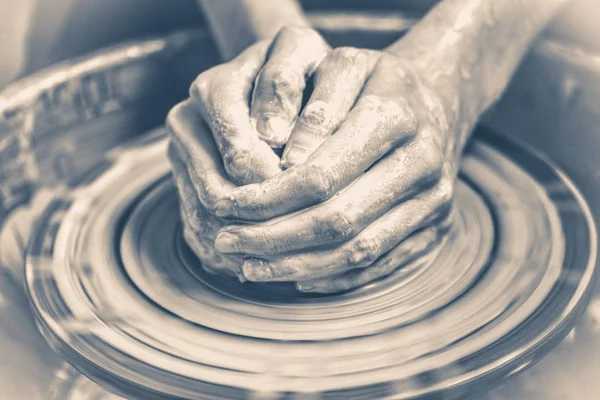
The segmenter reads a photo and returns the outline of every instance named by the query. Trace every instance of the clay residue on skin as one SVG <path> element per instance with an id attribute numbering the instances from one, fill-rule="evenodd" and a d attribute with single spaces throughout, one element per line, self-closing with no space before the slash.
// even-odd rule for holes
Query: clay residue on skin
<path id="1" fill-rule="evenodd" d="M 445 100 L 447 118 L 457 136 L 458 147 L 462 148 L 467 139 L 476 120 L 502 93 L 519 62 L 538 33 L 566 0 L 524 2 L 517 0 L 498 1 L 486 0 L 445 0 L 436 7 L 399 42 L 390 47 L 390 51 L 415 61 L 428 77 L 429 83 Z"/>

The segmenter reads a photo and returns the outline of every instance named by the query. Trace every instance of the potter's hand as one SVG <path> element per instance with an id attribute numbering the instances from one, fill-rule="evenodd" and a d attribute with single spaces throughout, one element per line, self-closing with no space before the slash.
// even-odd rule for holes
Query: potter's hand
<path id="1" fill-rule="evenodd" d="M 284 28 L 272 42 L 261 42 L 249 48 L 231 62 L 217 66 L 199 75 L 190 90 L 192 104 L 212 133 L 213 139 L 222 158 L 225 170 L 232 181 L 239 184 L 259 182 L 281 172 L 280 158 L 271 147 L 280 147 L 286 142 L 301 105 L 306 79 L 329 51 L 329 47 L 317 33 L 310 28 Z M 172 130 L 172 139 L 190 171 L 192 182 L 201 179 L 201 173 L 195 166 L 199 161 L 194 149 L 198 147 L 198 141 L 193 132 Z M 172 113 L 169 120 L 177 119 Z"/>
<path id="2" fill-rule="evenodd" d="M 538 33 L 566 0 L 446 0 L 440 3 L 424 18 L 382 55 L 350 112 L 336 130 L 335 123 L 326 124 L 325 134 L 310 135 L 309 130 L 292 133 L 282 164 L 295 166 L 262 183 L 239 188 L 216 205 L 217 215 L 250 220 L 264 220 L 301 210 L 298 214 L 269 221 L 257 226 L 225 228 L 217 238 L 216 247 L 222 251 L 254 254 L 257 258 L 245 260 L 244 273 L 251 280 L 296 280 L 311 279 L 345 271 L 349 268 L 373 265 L 361 271 L 385 271 L 388 256 L 401 251 L 403 241 L 410 235 L 427 234 L 431 222 L 449 212 L 457 159 L 478 117 L 500 96 L 519 62 Z M 358 273 L 358 278 L 350 276 L 343 284 L 350 286 L 370 279 Z M 327 123 L 331 105 L 315 107 Z M 321 144 L 319 139 L 335 130 L 335 134 Z M 322 280 L 316 290 L 329 291 Z M 332 104 L 343 102 L 332 96 Z M 370 263 L 385 253 L 374 265 Z M 320 144 L 314 154 L 309 152 Z"/>
<path id="3" fill-rule="evenodd" d="M 263 42 L 252 46 L 231 62 L 213 68 L 201 74 L 192 85 L 190 99 L 174 107 L 167 119 L 172 142 L 169 151 L 174 177 L 180 197 L 181 211 L 186 241 L 209 270 L 235 275 L 242 280 L 241 258 L 219 254 L 213 246 L 217 231 L 226 222 L 214 216 L 215 202 L 235 189 L 237 183 L 243 184 L 261 181 L 282 171 L 279 157 L 268 144 L 276 147 L 285 142 L 301 106 L 305 80 L 330 49 L 315 31 L 305 28 L 286 28 L 281 31 L 271 43 Z"/>
<path id="4" fill-rule="evenodd" d="M 284 159 L 300 163 L 263 182 L 238 188 L 216 204 L 216 215 L 247 220 L 269 220 L 260 224 L 228 226 L 220 231 L 215 247 L 221 252 L 250 254 L 257 258 L 246 258 L 243 271 L 247 279 L 255 281 L 301 281 L 327 277 L 370 266 L 389 251 L 404 263 L 436 242 L 447 223 L 446 217 L 451 209 L 452 195 L 457 159 L 453 132 L 443 116 L 447 114 L 444 103 L 411 61 L 394 55 L 353 49 L 341 49 L 332 53 L 317 70 L 316 76 L 328 76 L 327 80 L 317 82 L 313 93 L 300 118 L 310 115 L 307 121 L 319 120 L 319 124 L 310 127 L 297 123 L 284 154 Z M 349 279 L 338 278 L 298 286 L 302 289 L 324 291 L 346 289 L 392 271 L 379 265 L 372 273 L 352 274 Z M 348 71 L 353 71 L 356 78 L 350 82 Z M 370 61 L 373 66 L 369 74 L 365 72 Z M 344 111 L 352 108 L 343 120 Z"/>
<path id="5" fill-rule="evenodd" d="M 180 197 L 180 212 L 184 237 L 189 247 L 202 262 L 205 269 L 211 272 L 237 277 L 241 281 L 245 280 L 241 268 L 241 257 L 219 254 L 214 247 L 214 242 L 217 232 L 224 226 L 224 222 L 206 210 L 199 199 L 184 161 L 171 143 L 169 147 L 168 155 L 171 163 L 174 181 Z M 186 113 L 192 111 L 188 102 L 177 107 L 176 112 L 182 117 L 186 117 Z M 210 140 L 210 131 L 201 128 L 196 130 L 197 137 L 205 136 Z M 189 123 L 193 124 L 195 120 L 191 119 Z M 220 171 L 224 176 L 224 171 Z"/>

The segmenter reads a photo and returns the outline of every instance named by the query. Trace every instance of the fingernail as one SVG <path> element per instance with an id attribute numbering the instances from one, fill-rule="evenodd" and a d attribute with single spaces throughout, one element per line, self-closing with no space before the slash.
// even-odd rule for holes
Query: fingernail
<path id="1" fill-rule="evenodd" d="M 231 199 L 223 199 L 216 202 L 215 207 L 215 214 L 219 217 L 235 217 L 235 201 Z"/>
<path id="2" fill-rule="evenodd" d="M 286 142 L 290 132 L 290 123 L 280 117 L 262 117 L 257 122 L 257 128 L 260 138 L 272 147 L 282 147 Z"/>
<path id="3" fill-rule="evenodd" d="M 306 283 L 297 282 L 295 286 L 298 291 L 305 292 L 313 291 L 315 288 L 315 286 L 310 284 Z"/>
<path id="4" fill-rule="evenodd" d="M 307 152 L 304 148 L 297 146 L 292 146 L 288 149 L 287 147 L 282 158 L 280 165 L 284 168 L 289 168 L 293 166 L 301 163 L 305 161 L 307 157 L 306 156 Z"/>
<path id="5" fill-rule="evenodd" d="M 232 253 L 239 252 L 239 242 L 237 236 L 228 232 L 222 232 L 217 235 L 215 242 L 215 247 L 219 252 L 226 253 Z"/>
<path id="6" fill-rule="evenodd" d="M 250 281 L 268 281 L 272 279 L 273 273 L 267 261 L 259 259 L 248 258 L 244 260 L 242 268 L 245 277 Z"/>

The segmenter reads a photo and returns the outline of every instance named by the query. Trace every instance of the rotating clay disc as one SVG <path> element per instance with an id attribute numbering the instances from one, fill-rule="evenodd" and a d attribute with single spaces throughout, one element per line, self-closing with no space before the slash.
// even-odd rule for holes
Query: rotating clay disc
<path id="1" fill-rule="evenodd" d="M 596 232 L 587 206 L 570 181 L 545 159 L 505 139 L 480 130 L 466 152 L 456 190 L 456 218 L 444 242 L 430 256 L 401 267 L 387 277 L 359 289 L 334 295 L 298 293 L 291 284 L 251 284 L 208 273 L 184 241 L 176 192 L 171 181 L 164 138 L 121 149 L 107 171 L 87 185 L 50 203 L 30 246 L 27 265 L 27 284 L 42 333 L 67 361 L 94 380 L 128 398 L 220 399 L 225 398 L 372 399 L 465 398 L 533 364 L 567 334 L 588 300 L 596 261 Z"/>

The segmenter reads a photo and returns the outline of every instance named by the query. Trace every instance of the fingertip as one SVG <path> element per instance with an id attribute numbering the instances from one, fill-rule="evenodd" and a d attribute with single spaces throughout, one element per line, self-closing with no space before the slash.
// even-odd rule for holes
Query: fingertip
<path id="1" fill-rule="evenodd" d="M 284 146 L 288 139 L 291 131 L 291 126 L 290 122 L 279 116 L 261 116 L 257 118 L 257 131 L 260 139 L 262 140 L 270 146 L 274 148 L 280 148 Z"/>
<path id="2" fill-rule="evenodd" d="M 214 211 L 216 216 L 222 218 L 232 218 L 237 217 L 237 209 L 235 200 L 232 198 L 227 198 L 219 200 L 215 203 Z"/>
<path id="3" fill-rule="evenodd" d="M 314 285 L 308 282 L 296 282 L 295 284 L 296 290 L 300 291 L 301 292 L 306 292 L 306 293 L 314 291 L 316 289 Z"/>
<path id="4" fill-rule="evenodd" d="M 309 155 L 308 151 L 304 148 L 300 146 L 291 144 L 293 145 L 286 148 L 282 156 L 280 164 L 282 168 L 287 169 L 291 167 L 302 163 L 306 161 Z"/>
<path id="5" fill-rule="evenodd" d="M 262 282 L 271 280 L 274 276 L 273 271 L 270 265 L 267 261 L 261 259 L 251 258 L 247 258 L 243 261 L 242 270 L 244 275 L 246 279 L 250 281 L 257 282 Z"/>
<path id="6" fill-rule="evenodd" d="M 240 248 L 240 244 L 238 236 L 234 233 L 225 231 L 221 231 L 215 239 L 215 247 L 219 252 L 227 254 L 228 253 L 238 253 Z"/>

